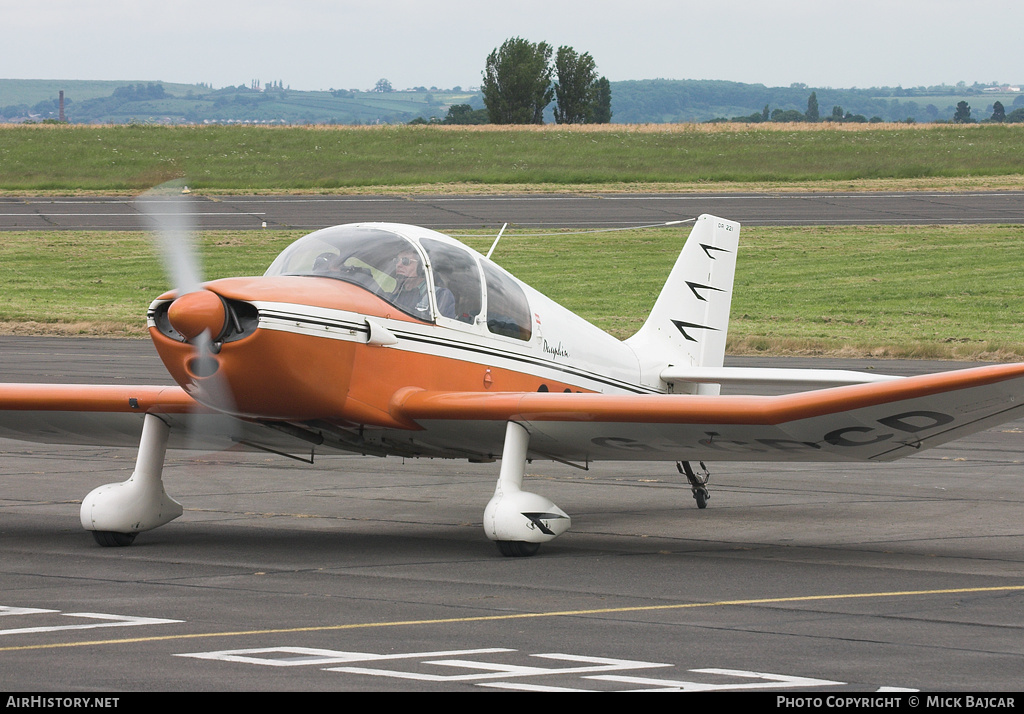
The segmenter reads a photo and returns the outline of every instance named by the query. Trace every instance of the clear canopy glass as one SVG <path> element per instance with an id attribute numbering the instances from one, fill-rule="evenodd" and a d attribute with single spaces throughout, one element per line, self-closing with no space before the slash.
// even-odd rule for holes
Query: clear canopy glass
<path id="1" fill-rule="evenodd" d="M 524 293 L 515 281 L 485 261 L 486 291 L 481 276 L 480 258 L 457 243 L 425 237 L 417 243 L 385 228 L 362 225 L 347 225 L 320 230 L 301 238 L 283 251 L 266 272 L 266 276 L 314 276 L 342 280 L 365 288 L 413 317 L 427 321 L 443 318 L 476 325 L 484 311 L 484 294 L 487 300 L 489 316 L 485 322 L 490 332 L 522 340 L 530 340 L 532 323 L 530 310 Z"/>

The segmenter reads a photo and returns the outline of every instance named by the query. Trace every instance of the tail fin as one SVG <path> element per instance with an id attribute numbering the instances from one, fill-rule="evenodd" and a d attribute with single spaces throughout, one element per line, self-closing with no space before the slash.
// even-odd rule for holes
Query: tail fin
<path id="1" fill-rule="evenodd" d="M 719 367 L 723 366 L 740 229 L 740 224 L 705 214 L 698 218 L 647 320 L 639 332 L 626 340 L 640 361 L 642 383 L 651 386 L 665 386 L 660 377 L 661 371 L 669 365 L 685 367 Z"/>

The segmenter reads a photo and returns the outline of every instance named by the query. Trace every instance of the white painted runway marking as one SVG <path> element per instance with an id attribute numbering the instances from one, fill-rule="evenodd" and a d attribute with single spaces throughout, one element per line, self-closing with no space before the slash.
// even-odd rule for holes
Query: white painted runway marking
<path id="1" fill-rule="evenodd" d="M 554 653 L 529 655 L 535 657 L 585 663 L 590 663 L 590 666 L 576 667 L 545 667 L 529 665 L 521 665 L 458 659 L 424 660 L 421 664 L 472 670 L 479 670 L 469 674 L 433 674 L 392 670 L 351 667 L 331 668 L 327 671 L 332 671 L 435 682 L 453 682 L 476 681 L 491 679 L 506 679 L 510 677 L 522 677 L 579 674 L 606 671 L 615 671 L 673 666 L 672 664 L 594 657 L 578 656 Z"/>
<path id="2" fill-rule="evenodd" d="M 696 692 L 740 690 L 800 689 L 830 686 L 844 686 L 844 682 L 807 677 L 727 668 L 700 668 L 687 671 L 707 678 L 662 678 L 625 673 L 631 671 L 679 666 L 671 663 L 557 653 L 528 654 L 504 647 L 380 654 L 367 652 L 280 646 L 276 647 L 183 653 L 174 656 L 235 663 L 277 667 L 318 666 L 327 672 L 438 683 L 470 683 L 494 689 L 525 691 L 608 691 L 585 686 L 587 681 L 620 684 L 631 690 Z M 576 678 L 582 686 L 573 686 L 569 683 L 549 684 L 526 680 L 555 676 Z M 563 666 L 546 666 L 537 660 L 567 664 Z M 371 667 L 353 665 L 372 662 L 379 666 Z M 323 667 L 332 664 L 344 666 Z"/>
<path id="3" fill-rule="evenodd" d="M 592 679 L 645 686 L 645 691 L 650 691 L 649 687 L 657 687 L 657 691 L 685 691 L 689 692 L 726 691 L 749 689 L 759 690 L 785 688 L 801 688 L 844 685 L 842 682 L 803 677 L 730 669 L 707 668 L 689 670 L 689 672 L 759 680 L 755 682 L 726 682 L 712 683 L 683 680 L 676 680 L 608 675 L 586 677 Z"/>
<path id="4" fill-rule="evenodd" d="M 33 614 L 52 613 L 60 612 L 59 610 L 32 608 L 11 607 L 7 606 L 0 606 L 0 616 L 23 615 Z"/>
<path id="5" fill-rule="evenodd" d="M 72 613 L 62 613 L 58 610 L 34 608 L 21 608 L 0 606 L 0 615 L 9 616 L 23 616 L 60 613 L 62 617 L 79 618 L 102 621 L 82 624 L 40 626 L 13 628 L 0 630 L 0 636 L 105 628 L 180 623 L 185 621 L 170 619 L 141 617 L 101 613 L 82 612 Z"/>
<path id="6" fill-rule="evenodd" d="M 267 666 L 284 667 L 392 660 L 428 657 L 497 653 L 515 651 L 503 648 L 468 649 L 464 650 L 421 652 L 382 655 L 372 653 L 318 649 L 301 647 L 272 647 L 193 653 L 182 653 L 174 656 L 243 663 Z"/>

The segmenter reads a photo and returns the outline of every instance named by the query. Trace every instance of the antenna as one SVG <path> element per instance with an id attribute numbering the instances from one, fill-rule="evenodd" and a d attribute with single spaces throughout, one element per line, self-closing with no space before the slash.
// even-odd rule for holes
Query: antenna
<path id="1" fill-rule="evenodd" d="M 489 260 L 496 247 L 500 239 L 508 224 L 506 221 L 503 225 L 492 245 L 485 257 L 485 258 Z"/>

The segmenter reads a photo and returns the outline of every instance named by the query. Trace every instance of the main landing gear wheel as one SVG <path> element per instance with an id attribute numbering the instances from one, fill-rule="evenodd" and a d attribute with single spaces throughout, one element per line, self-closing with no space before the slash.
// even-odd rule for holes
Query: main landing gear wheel
<path id="1" fill-rule="evenodd" d="M 105 531 L 91 531 L 95 541 L 101 546 L 108 547 L 122 547 L 131 545 L 136 537 L 137 533 L 125 533 Z"/>
<path id="2" fill-rule="evenodd" d="M 540 544 L 521 541 L 496 541 L 496 544 L 501 554 L 507 557 L 527 557 L 535 555 L 539 551 Z"/>
<path id="3" fill-rule="evenodd" d="M 699 462 L 702 473 L 701 477 L 697 475 L 688 461 L 682 461 L 676 463 L 678 471 L 685 475 L 691 487 L 693 497 L 699 509 L 705 509 L 711 496 L 709 491 L 706 486 L 710 477 L 709 471 L 703 462 Z"/>
<path id="4" fill-rule="evenodd" d="M 570 517 L 550 500 L 537 494 L 522 490 L 528 452 L 529 434 L 525 427 L 511 421 L 506 424 L 505 444 L 502 452 L 500 473 L 494 494 L 485 508 L 483 518 L 483 529 L 488 538 L 496 543 L 500 553 L 507 557 L 528 557 L 536 554 L 541 543 L 548 542 L 568 529 L 570 525 Z"/>

